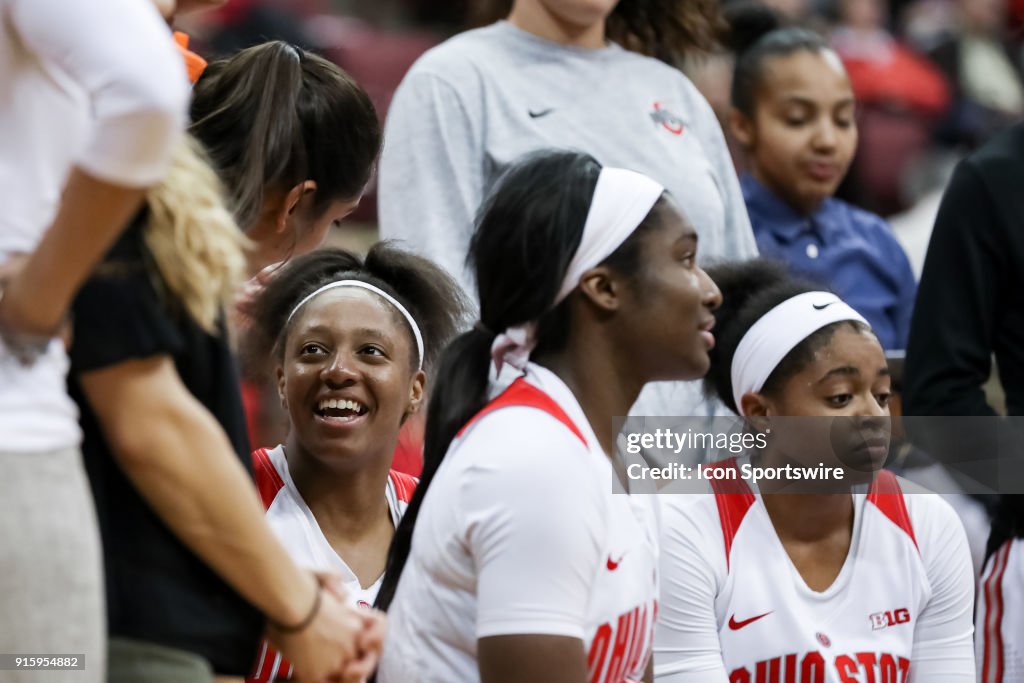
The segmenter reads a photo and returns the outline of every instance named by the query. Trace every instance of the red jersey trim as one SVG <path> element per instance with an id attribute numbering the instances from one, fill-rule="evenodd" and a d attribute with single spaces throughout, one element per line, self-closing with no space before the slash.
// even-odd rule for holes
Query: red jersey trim
<path id="1" fill-rule="evenodd" d="M 748 485 L 738 475 L 736 479 L 717 479 L 712 481 L 711 485 L 714 492 L 723 534 L 725 554 L 728 569 L 730 561 L 731 547 L 736 534 L 745 516 L 755 501 L 755 497 Z M 713 465 L 727 468 L 736 469 L 736 458 L 731 458 Z"/>
<path id="2" fill-rule="evenodd" d="M 394 488 L 398 500 L 408 504 L 411 500 L 419 481 L 417 478 L 403 472 L 395 470 L 390 470 L 389 477 Z"/>
<path id="3" fill-rule="evenodd" d="M 984 636 L 983 665 L 981 683 L 1002 683 L 1004 670 L 1003 647 L 1001 630 L 1003 614 L 1002 584 L 1007 565 L 1013 539 L 1009 539 L 993 556 L 987 577 L 983 573 L 982 590 L 985 607 L 985 623 L 978 626 L 982 629 Z"/>
<path id="4" fill-rule="evenodd" d="M 280 490 L 284 487 L 284 483 L 272 462 L 266 449 L 262 448 L 253 452 L 251 457 L 253 462 L 255 482 L 265 509 L 269 509 Z"/>
<path id="5" fill-rule="evenodd" d="M 883 470 L 878 475 L 870 487 L 867 497 L 867 501 L 872 503 L 889 519 L 907 534 L 914 544 L 915 548 L 919 549 L 901 488 L 895 475 L 888 471 Z"/>
<path id="6" fill-rule="evenodd" d="M 460 436 L 475 423 L 488 414 L 500 409 L 513 406 L 532 407 L 547 413 L 567 427 L 584 445 L 588 446 L 586 438 L 564 411 L 551 397 L 541 390 L 528 382 L 523 378 L 518 378 L 504 391 L 484 407 L 459 430 L 456 436 Z"/>

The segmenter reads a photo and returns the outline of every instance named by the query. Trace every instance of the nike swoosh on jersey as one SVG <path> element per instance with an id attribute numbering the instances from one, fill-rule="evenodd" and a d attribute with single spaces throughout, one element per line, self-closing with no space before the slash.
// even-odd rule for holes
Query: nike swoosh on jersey
<path id="1" fill-rule="evenodd" d="M 772 613 L 774 611 L 770 611 L 741 621 L 736 621 L 734 613 L 730 618 L 728 625 L 731 630 L 738 630 Z"/>
<path id="2" fill-rule="evenodd" d="M 615 571 L 618 567 L 622 560 L 625 555 L 621 555 L 617 560 L 613 560 L 611 555 L 608 555 L 606 566 L 609 571 Z"/>
<path id="3" fill-rule="evenodd" d="M 540 118 L 545 116 L 553 112 L 555 110 L 552 108 L 547 108 L 545 109 L 536 111 L 532 110 L 528 110 L 528 113 L 531 118 Z"/>

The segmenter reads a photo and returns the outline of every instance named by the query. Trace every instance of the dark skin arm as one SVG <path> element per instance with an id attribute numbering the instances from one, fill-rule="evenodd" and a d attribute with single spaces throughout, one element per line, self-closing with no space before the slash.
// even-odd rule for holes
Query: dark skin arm
<path id="1" fill-rule="evenodd" d="M 495 636 L 478 639 L 478 662 L 482 683 L 586 683 L 588 674 L 584 647 L 580 640 L 572 637 L 530 634 Z"/>

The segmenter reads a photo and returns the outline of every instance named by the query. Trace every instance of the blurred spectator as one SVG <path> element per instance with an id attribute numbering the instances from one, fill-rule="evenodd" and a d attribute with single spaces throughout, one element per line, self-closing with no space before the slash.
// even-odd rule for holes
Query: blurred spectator
<path id="1" fill-rule="evenodd" d="M 908 163 L 929 145 L 931 125 L 948 109 L 949 89 L 937 68 L 896 40 L 886 27 L 888 8 L 885 0 L 839 0 L 839 22 L 832 35 L 832 44 L 844 62 L 857 100 L 860 135 L 858 157 L 852 169 L 852 199 L 871 210 L 887 215 L 902 208 L 900 192 L 902 174 Z"/>
<path id="2" fill-rule="evenodd" d="M 865 105 L 882 104 L 934 116 L 942 113 L 948 105 L 949 97 L 948 88 L 940 73 L 924 59 L 896 40 L 887 28 L 888 10 L 886 0 L 839 0 L 839 21 L 832 34 L 832 45 L 844 61 L 858 102 Z"/>
<path id="3" fill-rule="evenodd" d="M 27 669 L 3 671 L 4 683 L 74 678 L 83 683 L 107 680 L 100 539 L 80 453 L 81 433 L 65 381 L 68 359 L 59 332 L 76 291 L 141 204 L 145 188 L 158 182 L 166 171 L 174 145 L 184 125 L 187 87 L 183 65 L 164 21 L 152 4 L 138 0 L 110 0 L 98 3 L 55 0 L 0 0 L 0 265 L 0 469 L 0 653 L 76 654 L 86 658 L 81 672 L 56 674 Z"/>
<path id="4" fill-rule="evenodd" d="M 796 273 L 831 288 L 868 320 L 885 349 L 905 349 L 916 285 L 907 258 L 883 219 L 832 197 L 849 167 L 857 141 L 854 94 L 839 58 L 819 34 L 799 28 L 775 28 L 780 22 L 766 9 L 750 6 L 730 13 L 737 58 L 732 91 L 732 129 L 745 154 L 749 168 L 740 181 L 761 254 L 784 261 Z"/>
<path id="5" fill-rule="evenodd" d="M 947 34 L 930 52 L 930 56 L 943 72 L 952 86 L 953 105 L 938 132 L 940 140 L 947 144 L 962 145 L 972 149 L 1015 121 L 1024 113 L 1024 86 L 1022 82 L 1020 65 L 1005 28 L 1006 16 L 1006 0 L 957 0 L 958 20 L 955 24 L 955 32 Z"/>

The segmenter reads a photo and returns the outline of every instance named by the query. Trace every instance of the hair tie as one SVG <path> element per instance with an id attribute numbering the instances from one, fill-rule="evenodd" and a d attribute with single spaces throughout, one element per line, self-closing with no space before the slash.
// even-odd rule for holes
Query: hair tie
<path id="1" fill-rule="evenodd" d="M 740 400 L 747 392 L 759 392 L 773 371 L 789 352 L 816 331 L 832 323 L 844 321 L 856 321 L 868 324 L 863 317 L 832 292 L 815 291 L 796 295 L 772 308 L 753 324 L 739 342 L 731 364 L 731 382 L 737 414 L 744 415 Z"/>
<path id="2" fill-rule="evenodd" d="M 471 328 L 476 331 L 491 337 L 497 336 L 495 332 L 494 332 L 481 321 L 477 320 Z"/>
<path id="3" fill-rule="evenodd" d="M 416 342 L 418 357 L 418 369 L 422 369 L 424 358 L 424 344 L 422 334 L 415 320 L 406 308 L 395 298 L 381 289 L 369 283 L 359 280 L 348 279 L 329 283 L 317 289 L 299 301 L 289 314 L 284 325 L 286 329 L 298 311 L 311 300 L 322 293 L 329 290 L 344 287 L 352 287 L 364 289 L 373 292 L 385 300 L 401 313 L 410 327 Z"/>
<path id="4" fill-rule="evenodd" d="M 297 62 L 301 65 L 303 61 L 303 53 L 302 49 L 290 43 L 285 43 L 285 45 L 291 53 Z"/>

